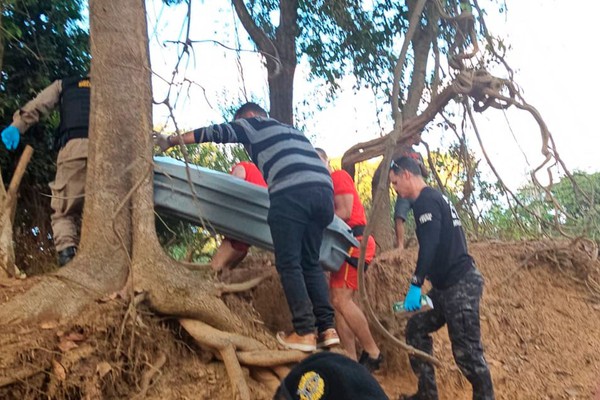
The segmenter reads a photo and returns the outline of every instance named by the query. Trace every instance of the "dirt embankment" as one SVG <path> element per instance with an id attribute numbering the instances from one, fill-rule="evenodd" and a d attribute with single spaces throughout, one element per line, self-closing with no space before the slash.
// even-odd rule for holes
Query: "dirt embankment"
<path id="1" fill-rule="evenodd" d="M 567 252 L 547 252 L 548 243 L 514 242 L 471 243 L 471 251 L 486 281 L 481 310 L 482 336 L 498 399 L 592 399 L 600 381 L 600 303 L 594 286 L 588 285 L 600 275 L 598 261 L 583 261 L 576 256 L 570 257 Z M 132 315 L 126 304 L 113 300 L 96 306 L 94 313 L 86 314 L 68 329 L 49 326 L 40 327 L 39 337 L 29 343 L 19 343 L 22 333 L 18 328 L 11 333 L 10 347 L 0 348 L 0 370 L 4 369 L 2 353 L 26 347 L 21 358 L 24 366 L 52 365 L 49 369 L 16 385 L 0 388 L 0 398 L 62 398 L 231 399 L 231 391 L 224 366 L 207 351 L 196 346 L 174 321 L 158 317 L 142 309 Z M 416 256 L 416 248 L 409 248 L 400 263 L 375 265 L 367 272 L 367 291 L 378 318 L 391 334 L 403 338 L 404 321 L 390 311 L 391 304 L 403 297 Z M 289 316 L 278 278 L 274 275 L 252 291 L 226 297 L 226 302 L 257 327 L 273 331 L 289 328 Z M 434 334 L 435 355 L 444 364 L 436 371 L 441 400 L 465 400 L 471 398 L 470 386 L 453 362 L 446 329 Z M 386 357 L 384 368 L 376 376 L 392 400 L 402 393 L 413 393 L 416 381 L 409 367 L 406 355 L 377 335 Z M 241 281 L 273 268 L 270 255 L 260 254 L 246 260 L 240 269 L 223 277 L 228 281 Z M 270 399 L 268 391 L 257 383 L 250 383 L 253 399 Z M 21 288 L 2 289 L 2 301 Z"/>

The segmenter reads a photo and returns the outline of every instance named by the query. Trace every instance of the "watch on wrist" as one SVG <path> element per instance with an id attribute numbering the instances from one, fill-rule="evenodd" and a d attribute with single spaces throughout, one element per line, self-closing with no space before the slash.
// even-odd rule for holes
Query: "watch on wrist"
<path id="1" fill-rule="evenodd" d="M 415 286 L 421 287 L 423 283 L 416 274 L 411 277 L 410 283 Z"/>

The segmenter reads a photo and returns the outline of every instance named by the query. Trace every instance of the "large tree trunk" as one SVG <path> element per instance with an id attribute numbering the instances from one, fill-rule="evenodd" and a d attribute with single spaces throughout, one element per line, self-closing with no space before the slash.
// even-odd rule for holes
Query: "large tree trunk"
<path id="1" fill-rule="evenodd" d="M 273 63 L 268 64 L 270 103 L 270 113 L 272 117 L 284 123 L 294 125 L 293 110 L 293 87 L 295 71 L 297 65 L 296 46 L 296 38 L 298 34 L 298 0 L 281 0 L 280 5 L 280 23 L 276 34 L 275 43 L 281 64 L 279 72 L 274 69 Z"/>
<path id="2" fill-rule="evenodd" d="M 70 264 L 55 274 L 46 277 L 27 292 L 4 304 L 0 312 L 0 325 L 40 317 L 44 319 L 67 319 L 74 316 L 97 299 L 122 289 L 129 277 L 135 287 L 146 292 L 152 306 L 157 310 L 179 316 L 198 317 L 219 328 L 237 326 L 238 322 L 227 309 L 205 278 L 192 273 L 166 256 L 159 245 L 154 228 L 152 189 L 151 93 L 146 20 L 143 1 L 129 0 L 116 3 L 92 0 L 90 4 L 90 22 L 92 59 L 91 76 L 92 81 L 89 159 L 80 253 Z M 174 291 L 183 296 L 173 296 Z"/>
<path id="3" fill-rule="evenodd" d="M 270 99 L 270 116 L 286 124 L 293 125 L 293 84 L 296 66 L 295 53 L 292 60 L 281 58 L 282 64 L 280 72 L 276 74 L 271 67 L 268 70 L 269 95 Z"/>

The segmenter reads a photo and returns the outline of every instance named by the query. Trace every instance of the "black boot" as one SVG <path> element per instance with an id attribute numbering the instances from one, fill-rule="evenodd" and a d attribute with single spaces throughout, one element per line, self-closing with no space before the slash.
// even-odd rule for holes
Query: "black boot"
<path id="1" fill-rule="evenodd" d="M 365 351 L 363 351 L 360 357 L 358 363 L 364 366 L 372 373 L 380 369 L 382 361 L 383 361 L 383 356 L 381 352 L 377 358 L 371 358 L 369 354 Z"/>
<path id="2" fill-rule="evenodd" d="M 58 262 L 60 267 L 62 267 L 71 261 L 76 254 L 77 252 L 77 247 L 74 246 L 70 246 L 58 252 Z"/>

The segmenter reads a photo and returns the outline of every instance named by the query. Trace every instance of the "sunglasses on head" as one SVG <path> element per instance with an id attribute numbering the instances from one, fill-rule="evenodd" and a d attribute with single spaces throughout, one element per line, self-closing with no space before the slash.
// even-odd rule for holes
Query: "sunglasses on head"
<path id="1" fill-rule="evenodd" d="M 400 169 L 400 167 L 396 162 L 395 160 L 392 160 L 390 165 L 390 169 L 397 173 Z"/>

